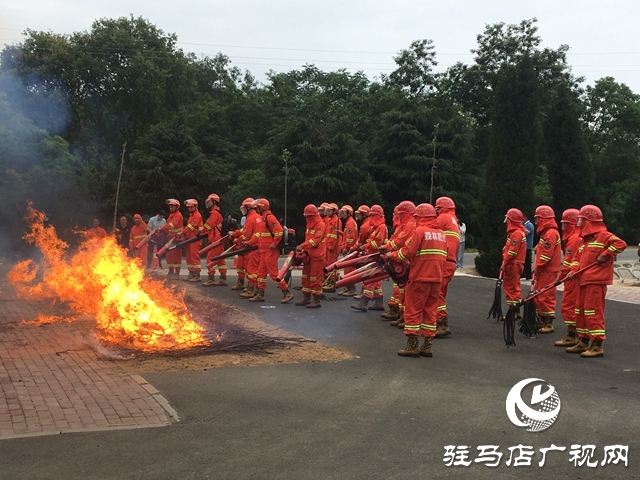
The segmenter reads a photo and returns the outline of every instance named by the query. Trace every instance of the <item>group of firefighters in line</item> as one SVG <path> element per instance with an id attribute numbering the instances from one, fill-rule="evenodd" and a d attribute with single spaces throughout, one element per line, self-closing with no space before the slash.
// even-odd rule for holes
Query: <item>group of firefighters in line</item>
<path id="1" fill-rule="evenodd" d="M 456 269 L 460 236 L 454 201 L 447 197 L 440 197 L 434 206 L 425 203 L 417 206 L 409 201 L 402 201 L 393 211 L 393 234 L 389 237 L 383 207 L 362 205 L 356 210 L 347 204 L 340 208 L 334 203 L 306 206 L 303 213 L 306 220 L 305 239 L 295 249 L 295 257 L 302 266 L 302 298 L 295 305 L 319 309 L 324 291 L 334 291 L 338 275 L 322 273 L 324 268 L 337 261 L 340 254 L 346 255 L 357 250 L 364 254 L 379 253 L 388 261 L 411 264 L 408 282 L 403 288 L 394 282 L 392 296 L 388 303 L 389 309 L 381 315 L 395 326 L 403 329 L 408 338 L 407 348 L 397 352 L 404 356 L 432 356 L 432 338 L 450 336 L 446 306 L 447 289 Z M 237 261 L 238 282 L 231 290 L 242 290 L 240 296 L 254 302 L 264 302 L 267 277 L 271 277 L 283 294 L 282 303 L 290 303 L 294 298 L 285 279 L 278 278 L 278 262 L 284 230 L 281 224 L 271 212 L 268 199 L 246 198 L 239 207 L 246 220 L 240 229 L 228 233 L 238 251 L 251 246 L 258 247 L 241 255 Z M 169 213 L 165 225 L 158 230 L 175 242 L 191 239 L 205 232 L 211 245 L 221 239 L 223 218 L 220 212 L 220 197 L 212 193 L 205 201 L 210 217 L 204 222 L 195 199 L 185 200 L 189 215 L 185 227 L 178 199 L 167 199 Z M 365 282 L 359 296 L 354 285 L 347 286 L 338 294 L 353 297 L 359 301 L 350 307 L 363 313 L 369 310 L 385 311 L 381 281 Z M 227 267 L 224 259 L 210 261 L 223 252 L 225 245 L 221 244 L 207 252 L 208 278 L 202 286 L 227 286 Z M 186 261 L 189 274 L 187 281 L 200 282 L 201 263 L 199 253 L 202 244 L 199 240 L 186 245 Z M 166 252 L 169 279 L 179 279 L 182 257 L 181 248 Z M 419 336 L 424 338 L 423 346 L 417 348 Z M 354 269 L 346 267 L 345 275 Z M 214 277 L 218 268 L 219 280 Z"/>
<path id="2" fill-rule="evenodd" d="M 408 345 L 397 354 L 412 357 L 432 357 L 432 339 L 450 335 L 446 303 L 448 286 L 455 273 L 460 237 L 455 203 L 450 197 L 439 197 L 434 206 L 403 201 L 393 211 L 393 234 L 389 237 L 383 207 L 361 205 L 355 212 L 349 204 L 339 208 L 335 203 L 309 204 L 302 211 L 306 220 L 305 239 L 295 248 L 295 257 L 303 265 L 301 278 L 303 298 L 294 305 L 319 309 L 323 291 L 335 291 L 336 274 L 324 274 L 323 269 L 337 261 L 340 254 L 346 255 L 357 250 L 364 254 L 380 253 L 387 261 L 410 265 L 408 281 L 403 287 L 394 282 L 388 310 L 380 315 L 394 326 L 404 329 Z M 606 286 L 612 283 L 614 258 L 626 248 L 626 242 L 606 230 L 600 209 L 592 205 L 566 210 L 562 216 L 562 237 L 558 229 L 552 208 L 543 204 L 537 208 L 534 216 L 539 242 L 536 246 L 532 285 L 539 288 L 552 284 L 559 278 L 566 280 L 561 310 L 567 329 L 566 336 L 554 345 L 566 347 L 568 353 L 580 353 L 585 357 L 603 356 L 602 342 L 606 339 L 604 313 Z M 228 233 L 236 248 L 258 247 L 239 256 L 237 263 L 238 282 L 231 290 L 242 290 L 239 296 L 253 302 L 263 302 L 269 275 L 284 295 L 280 303 L 286 304 L 294 299 L 286 280 L 278 277 L 278 260 L 285 230 L 271 211 L 268 199 L 246 198 L 239 208 L 246 220 L 242 227 Z M 210 217 L 204 223 L 195 198 L 184 201 L 190 214 L 184 227 L 179 200 L 167 199 L 169 210 L 167 223 L 160 229 L 177 242 L 206 233 L 210 244 L 222 239 L 222 218 L 219 195 L 211 193 L 205 202 Z M 513 307 L 522 300 L 520 282 L 526 255 L 526 233 L 522 211 L 512 207 L 505 216 L 507 235 L 500 272 L 507 303 Z M 359 301 L 350 307 L 363 313 L 369 310 L 385 311 L 380 280 L 371 282 L 363 281 L 361 293 L 357 294 L 355 285 L 346 286 L 339 294 L 353 297 Z M 554 332 L 556 290 L 554 286 L 536 297 L 539 333 Z M 224 251 L 226 245 L 222 243 L 207 253 L 208 278 L 202 286 L 227 286 L 227 269 L 225 260 L 209 261 Z M 200 282 L 201 265 L 199 252 L 202 244 L 199 240 L 186 245 L 187 281 Z M 182 255 L 180 248 L 166 252 L 169 279 L 179 279 Z M 355 268 L 344 268 L 345 276 Z M 216 267 L 219 273 L 219 280 L 214 279 Z"/>
<path id="3" fill-rule="evenodd" d="M 595 205 L 585 205 L 579 210 L 571 208 L 564 211 L 561 218 L 561 235 L 558 229 L 553 209 L 545 205 L 537 207 L 534 217 L 539 240 L 535 252 L 532 286 L 542 292 L 535 298 L 539 333 L 553 333 L 556 305 L 556 287 L 552 285 L 557 281 L 564 280 L 564 290 L 560 309 L 567 331 L 564 338 L 555 342 L 555 346 L 566 347 L 566 353 L 579 353 L 586 358 L 603 356 L 602 342 L 606 339 L 604 310 L 607 286 L 613 283 L 614 260 L 627 246 L 625 242 L 608 231 L 603 221 L 602 211 Z M 507 234 L 500 271 L 507 304 L 514 308 L 522 299 L 520 281 L 525 261 L 526 247 L 526 230 L 523 224 L 525 220 L 521 210 L 514 208 L 507 211 L 505 219 Z M 521 315 L 517 310 L 516 317 Z"/>

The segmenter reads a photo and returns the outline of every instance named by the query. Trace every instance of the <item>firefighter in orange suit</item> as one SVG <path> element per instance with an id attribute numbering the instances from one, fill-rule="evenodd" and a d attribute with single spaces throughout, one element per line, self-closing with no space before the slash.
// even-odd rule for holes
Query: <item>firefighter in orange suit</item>
<path id="1" fill-rule="evenodd" d="M 222 238 L 222 228 L 223 218 L 220 212 L 220 197 L 214 193 L 209 195 L 205 201 L 205 205 L 209 210 L 209 216 L 203 227 L 203 231 L 207 233 L 207 237 L 210 244 Z M 220 259 L 208 269 L 208 279 L 201 285 L 206 286 L 227 286 L 227 267 L 225 259 Z M 206 263 L 209 264 L 211 257 L 219 255 L 224 252 L 224 243 L 207 252 Z M 221 277 L 217 283 L 215 280 L 215 270 L 217 266 Z"/>
<path id="2" fill-rule="evenodd" d="M 575 346 L 567 348 L 567 353 L 581 353 L 581 357 L 601 357 L 604 353 L 601 343 L 606 339 L 604 310 L 607 285 L 613 284 L 613 270 L 615 257 L 624 251 L 627 245 L 624 241 L 608 231 L 603 221 L 602 211 L 595 205 L 585 205 L 579 211 L 577 227 L 579 227 L 582 240 L 577 257 L 577 263 L 572 266 L 569 277 L 579 285 L 578 314 L 576 328 L 579 341 Z M 590 265 L 592 265 L 573 279 L 574 273 Z"/>
<path id="3" fill-rule="evenodd" d="M 561 267 L 561 240 L 555 219 L 555 214 L 552 208 L 546 205 L 537 206 L 534 216 L 536 231 L 540 238 L 536 248 L 533 275 L 533 283 L 537 290 L 555 282 Z M 556 286 L 540 294 L 536 299 L 536 309 L 539 319 L 538 329 L 539 333 L 550 333 L 554 331 L 553 322 L 555 318 L 556 298 Z"/>
<path id="4" fill-rule="evenodd" d="M 353 216 L 354 212 L 352 207 L 349 205 L 344 205 L 339 211 L 339 216 L 342 220 L 344 225 L 342 233 L 340 250 L 343 255 L 347 255 L 357 245 L 358 239 L 358 226 Z M 340 294 L 344 296 L 352 296 L 356 295 L 356 290 L 354 285 L 346 286 Z M 345 275 L 355 270 L 355 267 L 348 267 L 343 270 Z"/>
<path id="5" fill-rule="evenodd" d="M 237 283 L 230 290 L 245 290 L 245 284 L 247 259 L 247 255 L 240 255 L 236 261 Z M 246 242 L 249 239 L 243 240 L 243 235 L 245 228 L 243 224 L 239 229 L 229 232 L 229 237 L 233 239 L 234 243 L 242 241 Z M 255 199 L 248 197 L 240 204 L 240 210 L 245 219 L 245 226 L 248 212 L 248 208 Z"/>
<path id="6" fill-rule="evenodd" d="M 581 239 L 577 225 L 579 210 L 575 209 L 568 209 L 563 212 L 561 221 L 562 233 L 562 243 L 564 251 L 564 255 L 559 279 L 567 276 L 574 264 L 577 265 L 576 261 L 578 250 L 581 244 Z M 564 283 L 564 287 L 561 305 L 561 311 L 562 317 L 567 328 L 567 332 L 564 338 L 554 343 L 554 345 L 562 347 L 570 347 L 576 345 L 578 341 L 576 333 L 576 310 L 578 302 L 579 290 L 579 286 L 578 282 L 573 281 Z"/>
<path id="7" fill-rule="evenodd" d="M 410 201 L 402 201 L 394 210 L 394 233 L 384 247 L 386 251 L 396 251 L 403 247 L 412 234 L 415 228 L 414 222 L 415 204 Z M 389 311 L 380 315 L 383 319 L 394 321 L 394 325 L 397 326 L 404 321 L 401 319 L 404 308 L 404 301 L 405 289 L 394 282 L 392 295 L 388 303 Z"/>
<path id="8" fill-rule="evenodd" d="M 324 264 L 325 267 L 337 261 L 339 252 L 339 241 L 340 221 L 338 215 L 338 206 L 334 203 L 329 203 L 325 208 L 325 215 L 324 219 L 325 227 L 325 242 L 326 250 Z M 339 272 L 334 272 L 334 274 L 327 277 L 323 285 L 323 290 L 331 292 L 335 292 L 336 274 Z"/>
<path id="9" fill-rule="evenodd" d="M 194 199 L 187 199 L 184 203 L 189 212 L 189 216 L 187 220 L 187 224 L 182 231 L 182 237 L 185 239 L 191 239 L 202 233 L 203 229 L 203 220 L 198 208 L 198 202 Z M 186 281 L 195 282 L 200 282 L 201 264 L 200 258 L 198 252 L 201 248 L 201 240 L 186 245 L 186 261 L 189 274 Z"/>
<path id="10" fill-rule="evenodd" d="M 522 296 L 520 280 L 524 268 L 524 264 L 526 253 L 526 230 L 523 224 L 524 218 L 522 213 L 519 209 L 511 208 L 506 213 L 505 219 L 507 234 L 506 242 L 502 252 L 502 264 L 500 268 L 503 284 L 503 288 L 508 306 L 513 306 L 522 300 Z M 520 317 L 520 313 L 518 310 L 515 317 Z"/>
<path id="11" fill-rule="evenodd" d="M 264 295 L 266 287 L 267 276 L 269 276 L 275 281 L 278 274 L 278 260 L 280 252 L 279 245 L 283 237 L 283 228 L 274 215 L 270 212 L 270 204 L 267 199 L 261 198 L 256 201 L 257 210 L 261 217 L 256 234 L 249 242 L 249 245 L 257 244 L 260 255 L 260 260 L 257 274 L 258 278 L 258 289 L 256 295 L 249 299 L 253 302 L 260 302 L 265 301 Z M 288 303 L 293 299 L 293 295 L 289 290 L 286 282 L 283 280 L 278 283 L 278 287 L 283 293 L 283 298 L 280 303 Z"/>
<path id="12" fill-rule="evenodd" d="M 86 240 L 102 239 L 106 238 L 107 235 L 105 230 L 101 226 L 100 228 L 100 223 L 98 219 L 93 219 L 92 223 L 92 227 L 86 231 L 85 236 Z"/>
<path id="13" fill-rule="evenodd" d="M 369 236 L 371 232 L 371 226 L 369 217 L 370 209 L 367 205 L 361 205 L 355 212 L 355 217 L 356 221 L 360 222 L 359 227 L 358 240 L 357 244 L 353 249 L 361 248 L 364 244 Z M 360 294 L 354 295 L 353 294 L 353 298 L 358 300 L 362 297 L 363 287 L 362 285 Z"/>
<path id="14" fill-rule="evenodd" d="M 135 247 L 148 235 L 148 227 L 139 214 L 135 214 L 133 217 L 133 225 L 130 231 L 130 238 L 129 245 L 130 249 L 134 251 L 137 258 L 141 259 L 144 262 L 146 262 L 148 250 L 148 244 L 143 245 L 140 249 Z"/>
<path id="15" fill-rule="evenodd" d="M 398 355 L 416 357 L 421 356 L 432 357 L 432 343 L 436 330 L 438 300 L 441 288 L 447 256 L 447 248 L 446 235 L 439 227 L 436 217 L 436 211 L 432 205 L 424 203 L 417 206 L 415 210 L 416 228 L 401 249 L 387 254 L 392 261 L 411 262 L 408 281 L 406 286 L 404 332 L 407 338 L 407 348 L 398 351 Z M 424 344 L 419 347 L 419 336 L 424 337 Z"/>
<path id="16" fill-rule="evenodd" d="M 338 233 L 339 229 L 338 206 L 334 203 L 329 203 L 325 209 L 325 216 L 324 221 L 326 226 L 325 237 L 326 252 L 325 256 L 324 267 L 325 267 L 337 261 L 338 255 Z"/>
<path id="17" fill-rule="evenodd" d="M 257 245 L 260 239 L 259 227 L 262 221 L 262 217 L 258 214 L 256 201 L 248 198 L 243 202 L 244 211 L 246 211 L 246 220 L 242 230 L 242 235 L 234 242 L 240 247 L 251 245 Z M 239 297 L 251 299 L 258 293 L 258 270 L 260 263 L 260 250 L 255 250 L 245 254 L 245 266 L 248 285 L 241 293 Z"/>
<path id="18" fill-rule="evenodd" d="M 378 252 L 388 239 L 388 230 L 385 222 L 384 211 L 380 205 L 373 205 L 370 210 L 369 217 L 371 228 L 370 234 L 361 248 L 365 253 L 370 254 Z M 363 283 L 363 292 L 361 297 L 359 303 L 351 305 L 351 308 L 364 312 L 368 310 L 384 311 L 382 286 L 380 280 L 375 282 Z M 367 307 L 368 302 L 372 300 L 375 302 L 372 306 Z"/>
<path id="19" fill-rule="evenodd" d="M 460 233 L 458 221 L 455 212 L 455 204 L 451 198 L 447 197 L 441 197 L 436 200 L 435 209 L 437 213 L 437 220 L 440 227 L 443 230 L 447 240 L 447 256 L 439 300 L 438 306 L 436 338 L 440 338 L 452 334 L 448 324 L 448 316 L 446 306 L 446 298 L 448 291 L 448 286 L 454 276 L 457 264 L 457 258 L 460 241 Z"/>
<path id="20" fill-rule="evenodd" d="M 307 306 L 307 308 L 321 308 L 320 300 L 322 295 L 322 277 L 324 264 L 326 256 L 326 235 L 325 231 L 326 227 L 325 223 L 320 216 L 317 207 L 312 204 L 308 204 L 304 210 L 304 214 L 306 221 L 305 240 L 296 249 L 296 255 L 303 259 L 303 266 L 301 282 L 302 286 L 303 299 L 294 304 L 298 306 Z"/>
<path id="21" fill-rule="evenodd" d="M 184 223 L 183 217 L 180 211 L 180 202 L 175 199 L 168 199 L 166 203 L 169 209 L 169 215 L 167 219 L 167 222 L 160 230 L 168 232 L 169 241 L 177 242 L 176 238 L 183 231 Z M 182 252 L 179 248 L 166 252 L 166 259 L 168 270 L 167 279 L 179 279 L 182 259 Z"/>

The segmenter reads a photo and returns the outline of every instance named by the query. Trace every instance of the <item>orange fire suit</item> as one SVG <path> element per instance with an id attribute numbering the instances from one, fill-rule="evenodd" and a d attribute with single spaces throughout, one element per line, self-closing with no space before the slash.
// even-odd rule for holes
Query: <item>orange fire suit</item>
<path id="1" fill-rule="evenodd" d="M 398 226 L 389 240 L 385 245 L 386 251 L 396 251 L 402 248 L 413 233 L 415 226 L 412 218 L 408 216 L 404 223 L 399 223 Z M 397 306 L 400 311 L 404 310 L 405 287 L 400 287 L 397 283 L 393 282 L 392 295 L 388 303 L 389 307 Z"/>
<path id="2" fill-rule="evenodd" d="M 601 225 L 595 225 L 591 232 L 584 235 L 577 256 L 577 265 L 572 266 L 572 273 L 595 262 L 601 254 L 605 259 L 604 263 L 595 265 L 587 269 L 577 276 L 580 289 L 578 307 L 579 311 L 576 324 L 576 332 L 580 338 L 589 338 L 594 341 L 601 341 L 606 340 L 604 308 L 607 285 L 613 284 L 613 264 L 616 255 L 623 252 L 627 245 L 624 241 L 608 231 L 602 222 L 597 222 Z M 596 222 L 587 222 L 593 227 Z M 585 232 L 584 226 L 581 231 Z"/>
<path id="3" fill-rule="evenodd" d="M 208 240 L 210 244 L 218 240 L 223 236 L 221 234 L 223 218 L 217 205 L 215 205 L 211 208 L 209 217 L 203 227 L 203 231 L 208 233 Z M 227 271 L 227 267 L 225 259 L 222 259 L 215 262 L 215 264 L 208 268 L 208 273 L 210 276 L 214 276 L 216 265 L 218 268 L 220 275 L 226 275 Z M 224 244 L 222 244 L 208 251 L 206 259 L 208 265 L 211 257 L 222 254 L 224 250 Z"/>
<path id="4" fill-rule="evenodd" d="M 198 252 L 201 248 L 201 240 L 199 240 L 186 246 L 186 259 L 188 271 L 201 273 L 201 261 Z M 203 231 L 203 220 L 200 212 L 196 209 L 188 218 L 187 223 L 182 232 L 183 236 L 187 239 L 193 238 Z"/>
<path id="5" fill-rule="evenodd" d="M 339 220 L 338 216 L 334 214 L 334 215 L 325 217 L 324 222 L 326 226 L 325 237 L 325 243 L 326 249 L 324 263 L 325 267 L 337 261 L 339 252 L 338 248 L 339 244 L 338 242 Z"/>
<path id="6" fill-rule="evenodd" d="M 357 246 L 360 247 L 364 245 L 369 237 L 371 233 L 372 227 L 369 217 L 365 217 L 359 229 L 359 235 L 358 242 Z"/>
<path id="7" fill-rule="evenodd" d="M 582 240 L 579 234 L 579 230 L 573 224 L 565 224 L 563 231 L 564 257 L 560 277 L 564 278 L 570 271 L 573 266 L 577 266 L 577 254 Z M 575 330 L 578 306 L 579 292 L 579 283 L 575 281 L 568 281 L 564 283 L 564 288 L 561 306 L 561 311 L 564 322 L 568 329 Z"/>
<path id="8" fill-rule="evenodd" d="M 280 251 L 278 246 L 283 236 L 283 228 L 274 215 L 269 210 L 262 213 L 260 220 L 257 224 L 257 230 L 253 237 L 248 241 L 249 245 L 258 245 L 258 251 L 260 256 L 257 274 L 258 290 L 265 290 L 266 286 L 267 276 L 270 276 L 275 282 L 278 274 L 278 260 Z M 282 291 L 287 290 L 289 285 L 283 280 L 277 284 Z"/>
<path id="9" fill-rule="evenodd" d="M 168 232 L 168 238 L 175 241 L 175 237 L 183 231 L 184 223 L 183 216 L 178 209 L 175 213 L 170 213 L 167 219 L 167 223 L 160 229 Z M 174 269 L 178 273 L 180 272 L 182 259 L 182 253 L 181 249 L 174 249 L 166 253 L 166 261 L 169 269 Z"/>
<path id="10" fill-rule="evenodd" d="M 357 245 L 358 239 L 358 229 L 356 221 L 353 217 L 349 216 L 344 223 L 343 231 L 341 239 L 341 245 L 340 249 L 343 255 L 346 255 L 353 247 Z M 343 270 L 345 275 L 355 270 L 355 267 L 348 267 Z"/>
<path id="11" fill-rule="evenodd" d="M 106 238 L 106 232 L 102 227 L 98 226 L 97 228 L 91 228 L 86 231 L 85 238 L 88 240 L 98 239 L 102 239 Z"/>
<path id="12" fill-rule="evenodd" d="M 442 319 L 448 317 L 446 306 L 446 298 L 448 291 L 448 286 L 455 273 L 460 240 L 460 233 L 457 219 L 453 209 L 446 209 L 442 208 L 437 217 L 438 227 L 442 229 L 446 237 L 447 249 L 447 255 L 438 303 L 438 308 L 437 319 Z"/>
<path id="13" fill-rule="evenodd" d="M 322 279 L 324 263 L 326 258 L 326 241 L 327 237 L 325 232 L 326 226 L 318 214 L 307 217 L 306 223 L 305 238 L 304 242 L 297 247 L 308 254 L 308 259 L 303 265 L 302 276 L 301 281 L 303 294 L 318 296 L 322 295 Z"/>
<path id="14" fill-rule="evenodd" d="M 140 259 L 146 263 L 147 259 L 148 248 L 148 244 L 143 245 L 141 248 L 137 249 L 135 248 L 148 234 L 148 226 L 145 222 L 141 221 L 137 226 L 135 222 L 131 228 L 130 233 L 129 248 L 135 251 L 136 257 Z"/>
<path id="15" fill-rule="evenodd" d="M 526 230 L 522 224 L 514 222 L 509 218 L 507 221 L 507 236 L 505 245 L 502 252 L 502 271 L 503 289 L 505 293 L 506 301 L 507 305 L 511 306 L 516 304 L 522 300 L 522 295 L 520 283 L 521 274 L 523 270 L 526 253 Z"/>
<path id="16" fill-rule="evenodd" d="M 258 226 L 262 221 L 262 217 L 254 210 L 250 210 L 247 215 L 245 223 L 242 229 L 242 234 L 238 241 L 250 245 L 258 243 L 260 237 L 259 235 Z M 259 250 L 255 250 L 244 254 L 246 275 L 248 282 L 248 286 L 252 287 L 256 287 L 258 282 L 258 270 L 260 262 L 260 254 Z"/>
<path id="17" fill-rule="evenodd" d="M 406 289 L 404 320 L 405 324 L 404 333 L 410 335 L 428 337 L 435 337 L 438 300 L 447 256 L 447 245 L 445 233 L 439 228 L 435 218 L 428 218 L 419 218 L 416 228 L 403 247 L 391 254 L 391 259 L 395 261 L 410 262 L 409 279 Z"/>
<path id="18" fill-rule="evenodd" d="M 535 255 L 534 270 L 535 289 L 539 289 L 555 282 L 561 267 L 561 242 L 560 235 L 557 229 L 557 225 L 554 219 L 539 218 L 536 228 L 540 236 Z M 540 317 L 555 318 L 556 300 L 556 286 L 540 294 L 535 300 L 537 313 Z"/>
<path id="19" fill-rule="evenodd" d="M 371 233 L 362 247 L 367 254 L 377 253 L 387 240 L 388 238 L 388 230 L 383 217 L 379 216 L 370 217 L 371 229 Z M 363 282 L 363 290 L 362 297 L 372 300 L 379 298 L 382 299 L 383 295 L 381 281 L 367 283 Z"/>

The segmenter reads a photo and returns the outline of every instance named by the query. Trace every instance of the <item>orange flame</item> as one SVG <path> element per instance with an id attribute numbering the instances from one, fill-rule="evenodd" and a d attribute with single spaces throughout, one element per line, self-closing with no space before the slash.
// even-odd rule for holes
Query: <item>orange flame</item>
<path id="1" fill-rule="evenodd" d="M 188 311 L 183 299 L 183 295 L 165 287 L 163 282 L 146 279 L 139 261 L 128 258 L 112 236 L 102 239 L 86 239 L 74 255 L 67 255 L 68 245 L 58 238 L 54 226 L 44 226 L 44 214 L 35 210 L 29 204 L 27 218 L 32 230 L 23 237 L 39 248 L 43 254 L 41 279 L 36 281 L 40 267 L 31 260 L 20 262 L 9 272 L 8 277 L 18 295 L 24 298 L 49 298 L 66 302 L 73 311 L 79 314 L 95 316 L 98 339 L 106 343 L 146 351 L 189 348 L 209 344 L 208 340 L 204 337 L 205 329 L 195 321 Z"/>

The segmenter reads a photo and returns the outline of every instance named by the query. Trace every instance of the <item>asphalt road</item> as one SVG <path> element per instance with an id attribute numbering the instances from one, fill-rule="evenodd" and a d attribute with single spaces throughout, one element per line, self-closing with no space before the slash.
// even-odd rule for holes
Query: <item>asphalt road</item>
<path id="1" fill-rule="evenodd" d="M 321 309 L 313 310 L 277 303 L 281 297 L 274 285 L 269 285 L 266 304 L 241 303 L 269 323 L 354 353 L 355 359 L 341 362 L 223 368 L 205 371 L 144 375 L 178 411 L 183 421 L 167 427 L 124 431 L 88 433 L 0 441 L 0 478 L 14 479 L 129 478 L 317 479 L 464 478 L 640 478 L 640 376 L 639 305 L 611 302 L 607 305 L 608 331 L 604 358 L 590 360 L 567 354 L 552 343 L 564 334 L 562 326 L 555 333 L 532 340 L 517 337 L 517 347 L 508 349 L 503 344 L 501 326 L 485 317 L 492 301 L 494 281 L 478 278 L 456 277 L 450 288 L 449 311 L 452 337 L 434 341 L 434 358 L 399 358 L 395 351 L 406 344 L 401 331 L 391 327 L 374 312 L 360 313 L 349 309 L 350 300 L 324 301 Z M 557 388 L 563 406 L 555 424 L 541 433 L 530 433 L 513 425 L 506 416 L 505 401 L 511 386 L 528 377 L 542 378 Z M 574 467 L 568 451 L 576 445 L 596 445 L 595 459 L 602 461 L 604 446 L 619 444 L 629 446 L 628 466 Z M 479 445 L 497 445 L 504 455 L 496 469 L 473 462 L 469 467 L 444 465 L 445 445 L 469 446 L 471 462 L 477 457 Z M 532 466 L 506 467 L 510 448 L 521 444 L 535 449 Z M 228 289 L 210 288 L 211 295 L 223 301 L 241 301 Z M 539 467 L 540 449 L 552 446 L 567 447 L 564 452 L 550 452 L 543 467 Z"/>

